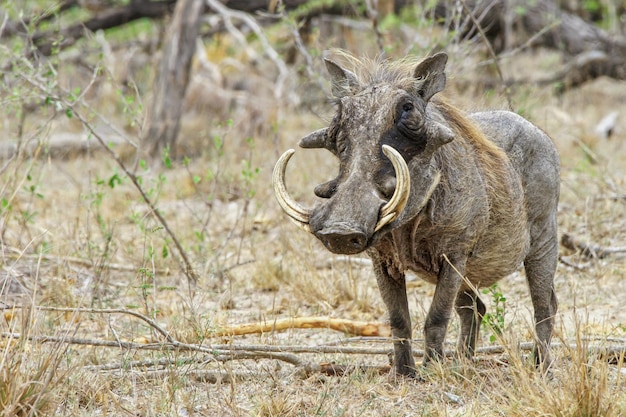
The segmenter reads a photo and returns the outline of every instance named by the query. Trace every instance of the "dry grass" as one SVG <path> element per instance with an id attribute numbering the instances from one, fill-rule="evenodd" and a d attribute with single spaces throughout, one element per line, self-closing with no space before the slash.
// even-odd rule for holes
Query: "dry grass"
<path id="1" fill-rule="evenodd" d="M 126 308 L 150 317 L 179 341 L 204 346 L 217 345 L 314 346 L 346 342 L 358 347 L 390 347 L 389 342 L 353 340 L 334 332 L 318 329 L 209 340 L 203 336 L 222 325 L 295 316 L 318 315 L 377 321 L 386 315 L 371 271 L 359 260 L 332 256 L 316 241 L 288 223 L 274 202 L 269 181 L 273 164 L 282 150 L 295 146 L 299 136 L 323 124 L 329 113 L 317 91 L 302 91 L 297 74 L 289 81 L 303 106 L 273 99 L 265 61 L 235 99 L 220 91 L 193 90 L 181 137 L 182 147 L 193 155 L 187 160 L 174 161 L 169 169 L 154 163 L 143 164 L 126 154 L 124 161 L 142 178 L 142 183 L 190 257 L 201 278 L 195 287 L 188 284 L 172 242 L 117 164 L 94 144 L 91 152 L 62 158 L 47 158 L 45 148 L 55 134 L 71 131 L 84 134 L 84 126 L 47 108 L 28 113 L 22 127 L 25 137 L 42 145 L 38 158 L 25 155 L 1 162 L 0 213 L 0 300 L 3 306 L 17 304 L 27 308 L 6 311 L 0 322 L 0 415 L 46 415 L 343 416 L 618 416 L 626 414 L 623 361 L 610 362 L 586 348 L 626 343 L 626 313 L 621 281 L 626 273 L 626 258 L 617 256 L 590 262 L 562 249 L 562 255 L 581 268 L 559 264 L 556 286 L 560 302 L 555 368 L 546 378 L 536 372 L 516 345 L 532 340 L 532 310 L 523 274 L 517 274 L 501 282 L 498 288 L 507 298 L 504 332 L 492 343 L 486 328 L 479 346 L 504 345 L 504 354 L 482 354 L 473 363 L 450 361 L 421 371 L 422 381 L 389 382 L 387 376 L 363 369 L 340 377 L 304 371 L 277 359 L 245 359 L 218 361 L 205 352 L 155 350 L 36 342 L 25 337 L 55 336 L 145 344 L 165 340 L 146 322 L 125 314 L 67 313 L 28 308 L 32 306 Z M 606 114 L 625 105 L 626 85 L 601 79 L 558 97 L 550 89 L 524 85 L 512 89 L 513 106 L 550 133 L 561 152 L 563 170 L 560 230 L 605 247 L 626 244 L 625 199 L 612 199 L 626 190 L 626 120 L 622 114 L 611 140 L 593 138 L 593 126 Z M 485 69 L 477 65 L 484 53 L 480 47 L 451 44 L 448 97 L 471 110 L 506 107 L 507 100 L 500 91 L 484 91 L 480 85 Z M 131 105 L 116 92 L 121 83 L 113 75 L 98 79 L 87 100 L 135 140 L 138 135 L 133 119 L 142 119 L 141 96 Z M 312 187 L 332 176 L 336 167 L 326 151 L 298 151 L 288 174 L 288 186 L 299 201 L 313 205 Z M 224 37 L 207 47 L 208 59 L 215 59 L 228 87 L 247 77 L 250 69 Z M 311 50 L 344 44 L 355 53 L 375 50 L 373 33 L 334 26 L 319 34 Z M 551 52 L 525 52 L 501 63 L 506 75 L 541 74 L 559 62 Z M 297 355 L 307 362 L 383 366 L 389 363 L 386 355 L 305 353 Z M 421 326 L 435 288 L 411 276 L 409 286 L 416 337 L 421 337 Z M 6 140 L 16 141 L 21 102 L 5 95 L 0 124 Z M 392 54 L 402 55 L 416 29 L 406 26 L 385 35 Z M 418 33 L 429 41 L 409 51 L 423 55 L 428 44 L 445 43 L 449 36 L 430 27 Z M 88 75 L 68 65 L 60 74 L 60 85 L 86 85 Z M 197 67 L 194 83 L 213 82 Z M 288 32 L 275 29 L 276 43 L 283 42 Z M 458 323 L 452 322 L 447 340 L 454 341 Z M 96 127 L 107 130 L 103 122 L 89 119 Z M 130 60 L 155 59 L 138 54 Z"/>

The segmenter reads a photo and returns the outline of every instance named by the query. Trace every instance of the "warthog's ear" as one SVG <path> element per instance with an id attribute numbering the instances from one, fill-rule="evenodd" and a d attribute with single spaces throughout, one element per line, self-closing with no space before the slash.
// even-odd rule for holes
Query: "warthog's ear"
<path id="1" fill-rule="evenodd" d="M 427 102 L 433 95 L 441 91 L 445 88 L 446 82 L 445 67 L 448 57 L 446 53 L 441 52 L 425 59 L 417 65 L 414 71 L 414 76 L 417 81 L 415 86 L 417 94 L 421 96 Z"/>
<path id="2" fill-rule="evenodd" d="M 361 87 L 356 75 L 348 70 L 344 69 L 334 62 L 325 58 L 324 60 L 326 67 L 331 77 L 331 83 L 332 93 L 337 99 L 348 95 L 352 95 L 358 91 Z"/>

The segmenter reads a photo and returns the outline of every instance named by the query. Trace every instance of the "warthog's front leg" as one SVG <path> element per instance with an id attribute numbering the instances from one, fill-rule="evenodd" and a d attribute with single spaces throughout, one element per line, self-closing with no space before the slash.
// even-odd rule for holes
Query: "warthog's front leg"
<path id="1" fill-rule="evenodd" d="M 394 342 L 394 370 L 396 374 L 415 377 L 416 372 L 415 363 L 412 353 L 411 345 L 412 333 L 411 322 L 406 291 L 405 275 L 392 265 L 386 261 L 382 260 L 377 252 L 371 250 L 370 254 L 382 298 L 388 309 L 390 325 Z"/>
<path id="2" fill-rule="evenodd" d="M 442 259 L 442 264 L 439 272 L 436 287 L 431 306 L 427 315 L 424 326 L 425 342 L 425 350 L 424 363 L 425 365 L 432 360 L 437 360 L 443 358 L 443 345 L 448 325 L 462 281 L 462 275 L 465 269 L 465 257 L 451 257 Z"/>

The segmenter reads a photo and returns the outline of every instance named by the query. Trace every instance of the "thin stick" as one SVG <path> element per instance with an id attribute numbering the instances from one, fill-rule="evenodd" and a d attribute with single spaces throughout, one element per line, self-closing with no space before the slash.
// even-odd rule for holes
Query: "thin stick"
<path id="1" fill-rule="evenodd" d="M 309 353 L 316 354 L 384 355 L 393 354 L 393 348 L 377 348 L 330 345 L 305 346 L 299 345 L 206 345 L 188 344 L 175 341 L 171 343 L 151 343 L 147 344 L 132 342 L 123 342 L 69 337 L 47 336 L 27 336 L 28 340 L 43 343 L 57 342 L 79 345 L 120 348 L 138 350 L 164 350 L 193 351 L 210 354 L 206 359 L 223 361 L 229 358 L 237 359 L 266 357 L 270 354 L 277 354 L 270 357 L 291 362 L 296 362 L 292 357 L 280 355 Z M 514 346 L 495 345 L 477 348 L 475 352 L 478 355 L 486 355 L 501 354 L 511 350 L 530 351 L 535 347 L 534 342 L 524 342 Z M 591 345 L 587 347 L 589 352 L 605 354 L 609 352 L 615 354 L 626 351 L 626 344 L 612 345 L 614 346 Z M 576 343 L 567 343 L 553 342 L 550 348 L 576 348 Z M 23 336 L 19 333 L 2 332 L 0 337 L 8 339 L 17 339 Z M 444 356 L 451 357 L 457 354 L 456 349 L 445 349 Z M 413 349 L 412 354 L 416 357 L 424 357 L 424 350 Z"/>
<path id="2" fill-rule="evenodd" d="M 281 98 L 283 94 L 284 85 L 289 73 L 287 66 L 276 51 L 270 44 L 257 22 L 247 13 L 228 8 L 223 3 L 216 0 L 206 0 L 206 4 L 212 9 L 216 11 L 223 19 L 226 26 L 236 39 L 245 47 L 247 46 L 244 36 L 231 24 L 231 18 L 235 18 L 244 22 L 255 34 L 259 40 L 268 58 L 272 61 L 279 71 L 279 74 L 276 80 L 275 98 Z"/>
<path id="3" fill-rule="evenodd" d="M 463 8 L 469 16 L 476 28 L 479 32 L 485 44 L 488 49 L 489 53 L 492 58 L 497 72 L 501 82 L 504 88 L 505 97 L 506 97 L 509 110 L 513 110 L 511 95 L 506 85 L 503 74 L 501 70 L 497 56 L 482 27 L 475 17 L 471 10 L 467 5 L 465 0 L 460 0 Z"/>
<path id="4" fill-rule="evenodd" d="M 62 307 L 36 306 L 6 305 L 0 309 L 4 310 L 9 309 L 18 309 L 33 308 L 42 311 L 65 312 L 100 314 L 127 314 L 141 319 L 158 332 L 170 343 L 174 343 L 175 339 L 164 329 L 160 326 L 152 319 L 142 314 L 132 310 L 124 309 L 109 309 L 87 308 Z"/>
<path id="5" fill-rule="evenodd" d="M 385 56 L 385 51 L 384 47 L 383 36 L 380 30 L 379 23 L 378 0 L 366 0 L 365 3 L 367 10 L 367 16 L 371 19 L 374 32 L 376 36 L 376 41 L 380 56 L 383 57 Z"/>
<path id="6" fill-rule="evenodd" d="M 198 276 L 191 262 L 177 237 L 173 232 L 168 223 L 156 206 L 144 190 L 135 174 L 130 171 L 114 150 L 107 146 L 105 141 L 95 130 L 88 121 L 87 121 L 75 110 L 71 104 L 67 103 L 74 111 L 74 115 L 110 155 L 131 181 L 152 213 L 158 220 L 172 240 L 176 248 L 179 255 L 182 259 L 185 267 L 184 272 L 187 278 L 195 284 L 198 280 Z"/>
<path id="7" fill-rule="evenodd" d="M 7 248 L 13 254 L 7 254 L 8 257 L 27 259 L 40 259 L 48 261 L 59 261 L 91 267 L 95 267 L 94 263 L 90 260 L 71 256 L 58 256 L 46 254 L 25 254 L 21 250 L 14 248 Z M 134 272 L 138 271 L 138 267 L 130 265 L 111 263 L 102 264 L 100 267 L 111 270 Z M 156 269 L 156 272 L 163 274 L 169 273 L 169 269 Z"/>

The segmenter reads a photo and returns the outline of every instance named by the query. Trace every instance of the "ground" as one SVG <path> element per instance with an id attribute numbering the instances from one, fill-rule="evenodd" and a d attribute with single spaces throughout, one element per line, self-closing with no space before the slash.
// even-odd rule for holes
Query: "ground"
<path id="1" fill-rule="evenodd" d="M 626 267 L 624 252 L 593 260 L 562 247 L 555 283 L 559 302 L 554 352 L 556 362 L 550 374 L 543 376 L 530 365 L 525 343 L 533 341 L 532 310 L 523 271 L 508 277 L 482 295 L 500 330 L 484 327 L 476 360 L 470 363 L 449 358 L 443 364 L 420 370 L 421 380 L 388 380 L 390 340 L 361 338 L 326 329 L 299 329 L 242 336 L 212 338 L 210 333 L 229 325 L 315 315 L 382 323 L 386 313 L 365 256 L 337 257 L 288 221 L 275 203 L 270 183 L 273 164 L 285 149 L 295 147 L 300 136 L 324 125 L 332 109 L 315 89 L 303 94 L 303 75 L 292 74 L 294 98 L 274 100 L 269 87 L 246 86 L 238 97 L 217 106 L 219 87 L 203 89 L 202 68 L 195 67 L 196 88 L 192 88 L 181 134 L 182 147 L 193 153 L 187 159 L 163 157 L 163 163 L 136 158 L 121 144 L 112 147 L 121 157 L 116 162 L 92 136 L 89 152 L 57 156 L 45 153 L 58 135 L 86 136 L 85 126 L 72 117 L 45 118 L 52 110 L 26 115 L 26 138 L 41 146 L 36 157 L 25 155 L 3 160 L 0 295 L 3 308 L 0 398 L 8 416 L 18 407 L 35 407 L 40 415 L 321 416 L 481 416 L 502 415 L 617 416 L 626 414 L 623 361 L 602 353 L 602 349 L 626 346 L 626 292 L 622 291 Z M 561 94 L 550 85 L 514 84 L 506 89 L 485 82 L 485 50 L 450 46 L 446 96 L 459 107 L 471 111 L 511 107 L 549 133 L 562 156 L 562 190 L 558 216 L 560 233 L 604 248 L 626 246 L 626 84 L 602 78 Z M 288 187 L 302 204 L 314 204 L 313 187 L 332 176 L 336 167 L 327 150 L 298 150 L 288 173 Z M 94 102 L 110 102 L 111 109 L 101 109 L 123 128 L 121 136 L 134 137 L 143 107 L 129 99 L 133 92 L 111 90 L 109 78 L 87 97 Z M 544 50 L 525 50 L 499 62 L 507 79 L 539 79 L 559 64 L 559 54 Z M 410 274 L 409 287 L 416 351 L 421 350 L 421 328 L 435 288 Z M 611 136 L 603 138 L 594 132 L 600 120 L 616 110 L 619 114 Z M 315 367 L 323 363 L 363 366 L 344 375 L 328 376 Z M 189 280 L 174 239 L 178 241 L 199 275 L 196 283 Z M 127 173 L 133 173 L 172 233 L 154 215 Z M 89 115 L 89 121 L 105 138 L 113 136 L 109 125 Z M 3 129 L 15 137 L 13 114 L 9 109 L 3 117 Z M 453 319 L 447 339 L 452 349 L 459 323 Z M 208 116 L 209 109 L 231 109 L 220 119 Z M 353 347 L 352 353 L 328 353 L 341 346 Z"/>

